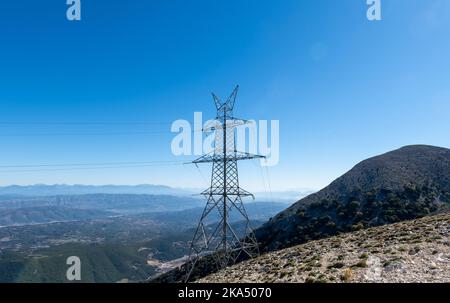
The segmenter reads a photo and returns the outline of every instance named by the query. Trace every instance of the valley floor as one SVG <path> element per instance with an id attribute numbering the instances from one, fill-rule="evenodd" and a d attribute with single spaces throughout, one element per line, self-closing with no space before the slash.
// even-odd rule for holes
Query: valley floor
<path id="1" fill-rule="evenodd" d="M 344 282 L 367 283 L 411 283 L 450 282 L 450 214 L 441 214 L 420 219 L 372 228 L 312 242 L 264 255 L 258 258 L 241 263 L 199 280 L 199 282 L 296 282 L 324 282 L 333 283 Z"/>

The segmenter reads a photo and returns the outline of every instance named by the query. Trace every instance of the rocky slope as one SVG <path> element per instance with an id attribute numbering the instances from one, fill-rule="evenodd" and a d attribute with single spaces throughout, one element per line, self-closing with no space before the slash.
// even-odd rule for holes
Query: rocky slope
<path id="1" fill-rule="evenodd" d="M 276 216 L 256 231 L 256 235 L 263 251 L 272 251 L 346 232 L 418 218 L 448 209 L 450 204 L 450 149 L 421 145 L 414 145 L 405 147 L 385 154 L 368 159 L 358 164 L 348 172 L 320 191 L 301 200 Z"/>
<path id="2" fill-rule="evenodd" d="M 314 282 L 400 282 L 404 283 L 415 282 L 450 282 L 450 214 L 447 213 L 399 223 L 377 227 L 310 242 L 297 246 L 270 253 L 255 259 L 249 260 L 213 274 L 199 280 L 198 282 Z"/>
<path id="3" fill-rule="evenodd" d="M 255 231 L 256 236 L 262 253 L 275 251 L 316 240 L 328 238 L 341 234 L 358 231 L 363 234 L 365 229 L 420 218 L 445 212 L 450 210 L 450 149 L 423 145 L 413 145 L 404 147 L 366 160 L 358 164 L 348 172 L 317 193 L 312 194 L 302 199 L 271 219 Z M 157 278 L 154 282 L 179 282 L 184 271 L 182 267 Z M 196 279 L 212 273 L 215 269 L 209 265 L 209 260 L 202 260 L 195 275 Z M 377 232 L 384 233 L 384 227 L 380 227 Z M 329 257 L 331 261 L 335 252 L 331 252 Z M 378 262 L 377 259 L 371 259 L 366 262 Z M 346 251 L 341 248 L 342 254 Z M 409 247 L 403 248 L 409 251 Z M 311 253 L 315 252 L 313 247 Z"/>

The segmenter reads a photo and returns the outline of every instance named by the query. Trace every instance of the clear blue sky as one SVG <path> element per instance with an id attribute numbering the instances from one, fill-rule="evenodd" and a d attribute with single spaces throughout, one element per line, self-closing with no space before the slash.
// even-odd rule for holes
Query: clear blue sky
<path id="1" fill-rule="evenodd" d="M 206 118 L 214 115 L 210 91 L 227 96 L 236 83 L 242 86 L 236 106 L 236 116 L 252 119 L 279 119 L 281 131 L 280 164 L 269 171 L 273 190 L 322 187 L 363 159 L 404 145 L 421 143 L 450 147 L 450 0 L 382 0 L 382 22 L 367 21 L 365 0 L 284 0 L 278 1 L 242 0 L 210 1 L 154 0 L 150 1 L 82 0 L 82 22 L 67 22 L 65 0 L 25 0 L 21 1 L 3 1 L 0 5 L 0 123 L 0 166 L 44 164 L 182 160 L 171 155 L 170 144 L 173 135 L 168 124 L 119 124 L 119 122 L 171 122 L 176 119 L 192 119 L 194 111 L 203 111 Z M 0 184 L 67 183 L 100 184 L 128 184 L 153 183 L 184 187 L 205 187 L 205 182 L 193 166 L 155 166 L 88 170 L 16 172 L 17 168 L 0 168 Z M 241 174 L 243 186 L 253 190 L 262 190 L 261 170 L 252 164 L 243 164 Z M 114 122 L 110 124 L 44 124 L 51 122 Z M 209 176 L 209 166 L 201 168 L 205 178 Z M 158 134 L 141 134 L 154 131 Z"/>

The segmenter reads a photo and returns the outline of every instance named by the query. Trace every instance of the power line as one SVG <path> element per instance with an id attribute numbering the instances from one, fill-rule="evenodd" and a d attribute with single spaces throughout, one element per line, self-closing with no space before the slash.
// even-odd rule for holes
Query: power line
<path id="1" fill-rule="evenodd" d="M 17 122 L 9 121 L 0 121 L 0 125 L 170 125 L 174 122 L 58 122 L 42 121 L 38 122 L 38 121 L 31 122 L 21 121 Z"/>
<path id="2" fill-rule="evenodd" d="M 117 165 L 130 165 L 153 164 L 160 164 L 181 163 L 179 164 L 185 163 L 182 161 L 169 160 L 165 161 L 150 161 L 128 162 L 106 162 L 84 163 L 78 163 L 56 164 L 41 164 L 19 165 L 0 165 L 0 168 L 19 168 L 52 167 L 59 167 L 82 166 L 94 166 Z"/>
<path id="3" fill-rule="evenodd" d="M 140 132 L 112 132 L 90 133 L 91 132 L 83 133 L 61 133 L 63 132 L 57 133 L 15 133 L 17 134 L 0 133 L 0 137 L 32 137 L 37 136 L 35 137 L 46 136 L 106 136 L 141 135 L 164 134 L 176 134 L 176 132 L 166 131 L 149 131 L 147 132 L 144 131 Z M 203 132 L 200 130 L 191 130 L 190 133 L 197 133 Z"/>
<path id="4" fill-rule="evenodd" d="M 59 171 L 64 171 L 85 170 L 95 170 L 104 169 L 127 168 L 135 168 L 144 167 L 167 166 L 175 166 L 184 165 L 184 163 L 168 163 L 164 164 L 160 163 L 155 163 L 153 164 L 130 165 L 103 166 L 81 167 L 61 168 L 39 169 L 34 169 L 12 170 L 0 170 L 1 173 L 13 173 L 36 172 Z"/>
<path id="5" fill-rule="evenodd" d="M 113 135 L 111 136 L 119 135 L 117 136 L 126 135 L 136 135 L 159 134 L 165 134 L 172 133 L 169 131 L 154 131 L 146 132 L 142 131 L 144 132 L 107 132 L 93 133 L 89 132 L 83 133 L 65 133 L 61 132 L 57 133 L 18 133 L 12 134 L 4 133 L 0 133 L 0 136 L 7 137 L 16 137 L 14 136 L 20 137 L 25 136 L 23 137 L 42 136 L 108 136 Z"/>

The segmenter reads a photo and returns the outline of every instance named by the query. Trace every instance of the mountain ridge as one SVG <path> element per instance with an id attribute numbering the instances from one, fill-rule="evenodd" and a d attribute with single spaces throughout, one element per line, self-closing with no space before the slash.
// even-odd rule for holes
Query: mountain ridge
<path id="1" fill-rule="evenodd" d="M 318 192 L 305 197 L 274 217 L 255 232 L 258 239 L 262 244 L 262 251 L 271 251 L 344 232 L 417 218 L 434 213 L 449 207 L 450 203 L 450 149 L 424 145 L 411 145 L 370 158 L 359 163 L 346 173 Z"/>
<path id="2" fill-rule="evenodd" d="M 143 184 L 137 185 L 89 185 L 75 184 L 71 185 L 65 184 L 35 184 L 33 185 L 16 185 L 0 186 L 0 195 L 9 196 L 42 196 L 65 195 L 98 194 L 141 194 L 164 195 L 184 196 L 193 194 L 190 190 L 180 189 L 164 185 Z"/>

